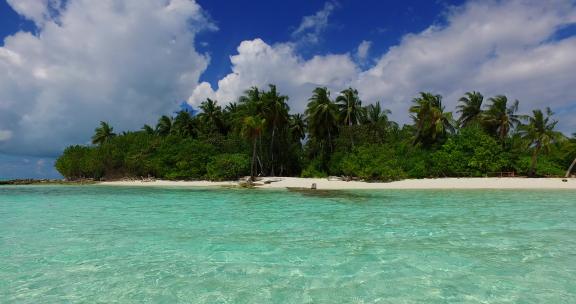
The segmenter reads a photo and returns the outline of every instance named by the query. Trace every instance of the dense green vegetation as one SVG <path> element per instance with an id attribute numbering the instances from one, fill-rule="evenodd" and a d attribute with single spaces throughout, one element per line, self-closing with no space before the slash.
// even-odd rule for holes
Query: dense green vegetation
<path id="1" fill-rule="evenodd" d="M 543 176 L 561 176 L 576 157 L 576 134 L 569 138 L 554 130 L 557 124 L 550 109 L 533 111 L 532 115 L 519 115 L 517 101 L 511 102 L 504 96 L 495 96 L 486 101 L 479 92 L 468 92 L 459 101 L 456 112 L 458 119 L 443 107 L 442 96 L 424 92 L 412 100 L 409 113 L 413 123 L 401 126 L 389 119 L 390 111 L 383 108 L 380 102 L 363 106 L 357 90 L 348 87 L 333 98 L 327 88 L 316 88 L 312 93 L 304 114 L 291 114 L 287 96 L 281 95 L 273 84 L 267 89 L 251 88 L 235 102 L 222 107 L 214 100 L 208 99 L 201 104 L 197 116 L 186 110 L 179 111 L 174 117 L 162 116 L 155 127 L 145 125 L 142 130 L 115 134 L 112 127 L 103 121 L 95 131 L 91 146 L 69 146 L 55 163 L 58 171 L 68 179 L 90 178 L 94 179 L 151 176 L 164 179 L 196 179 L 227 180 L 249 175 L 302 176 L 306 177 L 336 175 L 367 180 L 394 180 L 404 178 L 456 176 L 498 176 L 505 172 L 512 172 L 516 175 Z"/>

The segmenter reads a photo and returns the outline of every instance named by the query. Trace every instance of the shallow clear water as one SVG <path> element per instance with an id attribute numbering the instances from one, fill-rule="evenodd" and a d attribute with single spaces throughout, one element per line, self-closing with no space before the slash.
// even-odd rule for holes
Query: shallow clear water
<path id="1" fill-rule="evenodd" d="M 374 191 L 301 193 L 285 191 L 142 188 L 123 188 L 92 186 L 0 186 L 0 303 L 376 303 L 576 303 L 576 191 Z"/>

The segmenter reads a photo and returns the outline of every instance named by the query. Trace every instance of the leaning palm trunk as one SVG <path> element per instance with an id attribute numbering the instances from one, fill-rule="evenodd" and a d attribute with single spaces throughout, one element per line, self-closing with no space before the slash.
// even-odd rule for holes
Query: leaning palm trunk
<path id="1" fill-rule="evenodd" d="M 354 142 L 352 126 L 353 125 L 351 120 L 349 120 L 349 125 L 348 130 L 350 134 L 350 138 L 352 149 L 354 149 Z"/>
<path id="2" fill-rule="evenodd" d="M 252 160 L 251 167 L 250 180 L 253 181 L 255 180 L 254 170 L 254 166 L 256 161 L 256 150 L 257 138 L 255 137 L 253 141 L 253 147 Z"/>
<path id="3" fill-rule="evenodd" d="M 566 173 L 565 178 L 568 178 L 569 177 L 572 170 L 576 164 L 576 157 L 571 164 L 569 168 Z"/>
<path id="4" fill-rule="evenodd" d="M 538 144 L 535 148 L 535 149 L 532 156 L 531 163 L 530 171 L 529 175 L 532 177 L 534 177 L 537 163 L 537 159 L 540 148 L 540 144 Z"/>
<path id="5" fill-rule="evenodd" d="M 332 150 L 332 139 L 330 130 L 328 130 L 328 148 L 330 149 L 330 153 L 334 152 Z"/>
<path id="6" fill-rule="evenodd" d="M 506 143 L 505 138 L 506 140 L 507 130 L 505 128 L 501 128 L 500 135 L 500 137 L 502 148 L 505 148 L 506 147 Z"/>
<path id="7" fill-rule="evenodd" d="M 276 127 L 274 126 L 272 130 L 271 143 L 270 143 L 271 161 L 271 176 L 275 176 L 274 167 L 274 143 L 275 133 Z"/>

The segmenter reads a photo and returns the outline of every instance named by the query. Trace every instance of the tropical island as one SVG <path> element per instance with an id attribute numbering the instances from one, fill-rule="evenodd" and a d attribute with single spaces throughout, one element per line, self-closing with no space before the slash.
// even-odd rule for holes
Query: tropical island
<path id="1" fill-rule="evenodd" d="M 486 98 L 477 91 L 468 92 L 460 99 L 454 114 L 444 108 L 441 95 L 423 92 L 413 99 L 409 112 L 413 123 L 401 126 L 388 118 L 391 112 L 378 102 L 364 106 L 356 89 L 348 87 L 333 97 L 327 88 L 319 87 L 313 90 L 304 113 L 291 113 L 287 102 L 289 97 L 281 94 L 274 84 L 265 90 L 255 87 L 248 89 L 237 101 L 222 107 L 214 100 L 208 99 L 200 105 L 199 112 L 187 109 L 177 112 L 174 117 L 163 115 L 155 126 L 144 125 L 141 130 L 115 134 L 112 126 L 102 121 L 92 137 L 92 145 L 76 145 L 68 147 L 56 161 L 56 169 L 68 180 L 92 179 L 97 180 L 118 180 L 124 178 L 153 178 L 165 180 L 194 180 L 227 181 L 246 176 L 274 176 L 320 178 L 339 176 L 346 180 L 391 181 L 412 178 L 449 177 L 510 177 L 514 176 L 547 177 L 568 176 L 576 160 L 576 133 L 569 137 L 556 130 L 556 122 L 550 109 L 535 109 L 529 114 L 518 113 L 519 100 L 512 101 L 503 95 Z"/>

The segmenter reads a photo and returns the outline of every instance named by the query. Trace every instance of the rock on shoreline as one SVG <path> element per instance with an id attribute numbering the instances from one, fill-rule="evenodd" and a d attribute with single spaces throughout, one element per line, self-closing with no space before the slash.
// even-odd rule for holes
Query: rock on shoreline
<path id="1" fill-rule="evenodd" d="M 96 181 L 89 179 L 91 180 L 80 180 L 70 181 L 62 179 L 13 179 L 11 180 L 0 180 L 0 185 L 28 185 L 51 184 L 92 184 Z"/>

